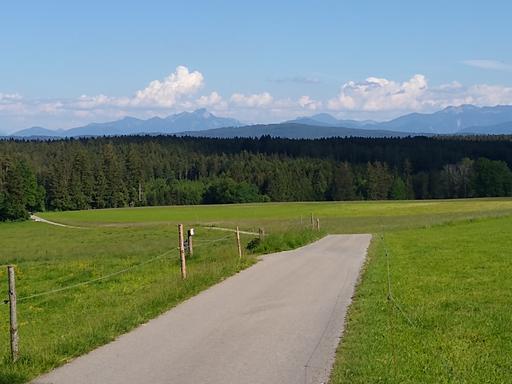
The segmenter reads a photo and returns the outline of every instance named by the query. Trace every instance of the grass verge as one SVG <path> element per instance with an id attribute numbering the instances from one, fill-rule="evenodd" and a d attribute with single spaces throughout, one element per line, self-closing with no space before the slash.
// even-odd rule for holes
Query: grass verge
<path id="1" fill-rule="evenodd" d="M 512 246 L 512 218 L 503 218 L 475 220 L 385 234 L 384 241 L 375 235 L 361 283 L 349 311 L 343 342 L 338 349 L 337 358 L 331 379 L 331 384 L 344 383 L 501 383 L 512 382 L 512 338 L 510 308 L 512 301 L 512 267 L 510 250 Z"/>
<path id="2" fill-rule="evenodd" d="M 265 236 L 261 241 L 258 237 L 248 243 L 247 248 L 252 254 L 268 254 L 268 253 L 285 251 L 294 249 L 317 240 L 325 236 L 326 232 L 307 229 L 298 229 L 295 231 L 290 231 L 282 233 L 275 233 Z"/>

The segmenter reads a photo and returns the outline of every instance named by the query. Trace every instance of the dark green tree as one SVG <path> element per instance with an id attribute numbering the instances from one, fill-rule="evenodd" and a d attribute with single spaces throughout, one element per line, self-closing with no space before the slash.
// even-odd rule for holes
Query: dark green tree
<path id="1" fill-rule="evenodd" d="M 511 196 L 512 194 L 512 173 L 506 163 L 502 161 L 495 161 L 484 158 L 480 158 L 475 162 L 474 167 L 475 174 L 474 181 L 475 189 L 477 196 L 482 197 Z"/>
<path id="2" fill-rule="evenodd" d="M 334 173 L 330 196 L 332 200 L 336 200 L 340 201 L 347 200 L 354 200 L 355 198 L 354 176 L 353 175 L 352 169 L 349 163 L 345 162 L 334 168 Z"/>

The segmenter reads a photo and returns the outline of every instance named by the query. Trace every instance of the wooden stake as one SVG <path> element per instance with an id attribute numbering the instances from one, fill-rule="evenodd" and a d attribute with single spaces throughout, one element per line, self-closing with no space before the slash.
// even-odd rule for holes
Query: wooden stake
<path id="1" fill-rule="evenodd" d="M 316 220 L 317 231 L 318 230 L 319 232 L 320 228 L 320 221 L 318 217 Z"/>
<path id="2" fill-rule="evenodd" d="M 311 222 L 311 226 L 314 230 L 314 224 L 315 226 L 314 221 L 313 213 L 311 213 L 311 220 L 310 220 Z"/>
<path id="3" fill-rule="evenodd" d="M 179 243 L 179 249 L 181 264 L 181 271 L 182 279 L 186 279 L 187 275 L 186 266 L 186 262 L 184 244 L 183 225 L 179 223 L 178 227 Z"/>
<path id="4" fill-rule="evenodd" d="M 259 239 L 262 240 L 263 240 L 265 236 L 265 232 L 263 228 L 259 228 Z"/>
<path id="5" fill-rule="evenodd" d="M 236 236 L 238 251 L 239 257 L 241 260 L 242 256 L 242 251 L 241 247 L 240 236 L 239 228 L 237 225 L 236 230 Z"/>
<path id="6" fill-rule="evenodd" d="M 18 332 L 17 321 L 16 300 L 15 277 L 15 273 L 14 266 L 7 266 L 8 274 L 8 292 L 9 296 L 10 316 L 10 336 L 11 356 L 14 363 L 18 358 L 19 349 L 18 348 Z"/>

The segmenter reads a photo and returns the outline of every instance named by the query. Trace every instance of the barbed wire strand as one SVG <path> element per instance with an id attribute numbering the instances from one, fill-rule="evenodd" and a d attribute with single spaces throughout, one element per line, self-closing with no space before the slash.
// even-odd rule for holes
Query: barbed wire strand
<path id="1" fill-rule="evenodd" d="M 383 234 L 381 238 L 382 238 L 386 257 L 387 267 L 388 293 L 388 300 L 397 308 L 400 313 L 408 322 L 412 327 L 418 328 L 417 322 L 412 321 L 410 317 L 407 315 L 393 295 L 392 293 L 391 286 L 390 268 L 389 255 L 386 243 Z M 444 363 L 444 366 L 449 374 L 453 374 L 454 376 L 459 377 L 458 372 L 454 370 L 450 370 L 451 363 L 449 359 L 441 353 L 440 356 Z M 397 349 L 393 347 L 393 352 Z"/>
<path id="2" fill-rule="evenodd" d="M 229 235 L 219 239 L 203 240 L 194 240 L 194 245 L 204 245 L 217 242 L 223 241 L 228 239 L 232 239 L 234 237 L 231 235 Z"/>
<path id="3" fill-rule="evenodd" d="M 390 267 L 389 254 L 386 243 L 384 237 L 385 236 L 382 236 L 382 240 L 383 240 L 386 259 L 387 267 L 387 274 L 388 292 L 387 297 L 390 302 L 394 305 L 411 326 L 415 327 L 416 325 L 412 319 L 407 315 L 393 295 L 392 290 L 391 278 Z"/>
<path id="4" fill-rule="evenodd" d="M 140 263 L 115 272 L 86 281 L 55 289 L 30 295 L 23 297 L 17 299 L 18 302 L 23 301 L 56 293 L 72 289 L 89 284 L 107 279 L 114 276 L 122 274 L 134 269 L 150 263 L 160 259 L 166 256 L 170 253 L 176 249 L 172 249 L 168 251 L 153 258 Z M 8 300 L 4 300 L 4 304 L 8 304 Z"/>
<path id="5" fill-rule="evenodd" d="M 236 232 L 236 229 L 219 227 L 211 226 L 200 226 L 201 228 L 213 230 L 223 231 L 232 232 Z M 239 230 L 239 233 L 242 235 L 253 235 L 258 236 L 259 234 L 259 233 L 247 231 Z"/>
<path id="6" fill-rule="evenodd" d="M 122 274 L 134 269 L 150 263 L 162 258 L 167 255 L 171 252 L 180 249 L 176 247 L 157 256 L 153 258 L 140 263 L 115 272 L 86 281 L 74 284 L 67 286 L 46 291 L 23 297 L 17 299 L 18 302 L 23 301 L 56 293 L 76 288 L 96 282 L 104 280 L 114 276 Z M 219 239 L 205 240 L 200 240 L 196 241 L 195 245 L 200 246 L 222 241 L 232 237 L 233 236 L 229 235 Z M 3 268 L 14 264 L 8 264 L 0 266 L 0 268 Z M 10 301 L 8 300 L 4 300 L 3 303 L 6 304 Z"/>

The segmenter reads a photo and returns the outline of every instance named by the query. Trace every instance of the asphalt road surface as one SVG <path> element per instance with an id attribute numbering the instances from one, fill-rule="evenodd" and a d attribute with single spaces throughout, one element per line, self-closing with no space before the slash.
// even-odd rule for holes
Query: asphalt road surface
<path id="1" fill-rule="evenodd" d="M 201 293 L 135 330 L 37 379 L 32 383 L 43 384 L 232 384 L 302 384 L 327 382 L 343 327 L 345 315 L 371 239 L 371 235 L 330 235 L 317 242 L 296 250 L 268 255 L 255 265 Z"/>

